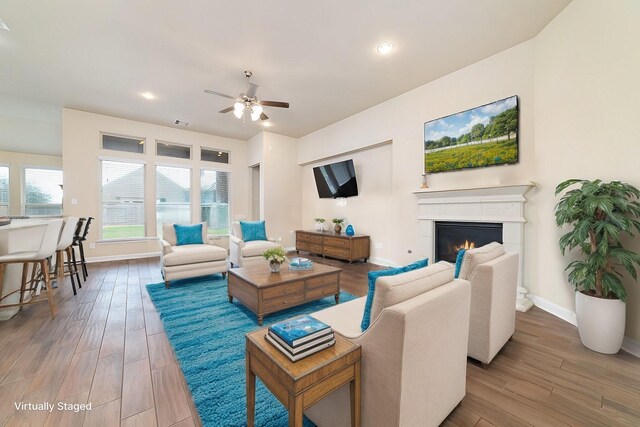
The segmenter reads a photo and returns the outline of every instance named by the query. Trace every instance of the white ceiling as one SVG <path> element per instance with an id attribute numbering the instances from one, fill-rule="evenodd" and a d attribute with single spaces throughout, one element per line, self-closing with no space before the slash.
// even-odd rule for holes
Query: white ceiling
<path id="1" fill-rule="evenodd" d="M 213 1 L 50 0 L 34 3 L 22 0 L 3 0 L 0 15 L 12 31 L 0 31 L 0 94 L 22 97 L 35 105 L 50 104 L 170 126 L 177 119 L 193 122 L 189 129 L 246 140 L 263 129 L 252 122 L 245 127 L 230 113 L 223 116 L 216 111 L 231 105 L 230 100 L 202 93 L 205 88 L 236 95 L 245 88 L 243 69 L 254 71 L 253 82 L 260 85 L 257 98 L 291 102 L 290 110 L 265 108 L 272 124 L 270 131 L 296 137 L 302 136 L 535 36 L 571 0 L 335 0 L 313 1 L 277 0 Z M 376 44 L 389 40 L 397 46 L 391 55 L 383 57 L 374 52 Z M 139 94 L 149 90 L 159 98 L 147 102 Z M 6 149 L 6 140 L 0 132 L 0 149 Z"/>

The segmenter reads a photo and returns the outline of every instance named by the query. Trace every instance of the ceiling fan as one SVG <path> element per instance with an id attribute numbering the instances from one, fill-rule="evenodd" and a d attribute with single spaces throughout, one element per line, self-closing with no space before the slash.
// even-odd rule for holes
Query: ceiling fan
<path id="1" fill-rule="evenodd" d="M 252 121 L 263 120 L 268 120 L 269 118 L 263 111 L 263 107 L 268 107 L 289 108 L 289 102 L 270 101 L 260 100 L 256 97 L 256 93 L 259 86 L 249 81 L 253 73 L 247 70 L 243 72 L 247 80 L 247 90 L 236 97 L 210 90 L 204 90 L 205 93 L 211 94 L 235 100 L 234 105 L 219 111 L 219 113 L 227 113 L 232 111 L 235 117 L 244 121 L 245 113 L 248 113 Z"/>

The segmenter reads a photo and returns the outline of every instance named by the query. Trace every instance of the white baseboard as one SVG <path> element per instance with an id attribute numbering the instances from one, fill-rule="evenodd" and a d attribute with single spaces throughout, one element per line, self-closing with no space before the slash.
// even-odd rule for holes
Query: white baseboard
<path id="1" fill-rule="evenodd" d="M 576 316 L 575 313 L 569 310 L 536 295 L 528 294 L 527 296 L 533 301 L 535 305 L 543 310 L 548 312 L 553 315 L 572 324 L 572 325 L 577 326 Z M 640 358 L 640 342 L 637 341 L 629 337 L 625 336 L 622 345 L 622 349 L 635 356 Z"/>
<path id="2" fill-rule="evenodd" d="M 400 266 L 396 263 L 390 260 L 383 258 L 377 257 L 373 257 L 368 259 L 368 262 L 373 264 L 390 267 L 398 267 Z"/>
<path id="3" fill-rule="evenodd" d="M 640 342 L 628 337 L 625 337 L 623 341 L 622 348 L 629 353 L 639 358 L 640 358 Z"/>
<path id="4" fill-rule="evenodd" d="M 96 257 L 87 257 L 86 260 L 87 263 L 105 262 L 114 261 L 134 259 L 140 259 L 157 257 L 161 257 L 161 252 L 153 252 L 130 254 L 119 255 Z"/>
<path id="5" fill-rule="evenodd" d="M 528 294 L 527 295 L 534 303 L 538 307 L 575 326 L 577 325 L 576 316 L 574 312 L 554 303 L 536 295 Z"/>

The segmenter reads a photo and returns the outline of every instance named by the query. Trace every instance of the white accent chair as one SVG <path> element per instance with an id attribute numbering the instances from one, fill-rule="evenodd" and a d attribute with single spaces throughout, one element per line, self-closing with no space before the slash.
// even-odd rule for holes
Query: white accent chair
<path id="1" fill-rule="evenodd" d="M 166 287 L 170 288 L 170 282 L 174 280 L 203 276 L 217 273 L 221 273 L 225 278 L 228 267 L 227 262 L 227 250 L 219 247 L 212 244 L 207 233 L 207 225 L 205 221 L 202 228 L 203 238 L 203 244 L 177 245 L 177 239 L 173 223 L 163 223 L 162 256 L 162 272 Z"/>
<path id="2" fill-rule="evenodd" d="M 243 239 L 241 226 L 239 222 L 232 222 L 232 233 L 230 236 L 230 261 L 232 267 L 242 267 L 253 264 L 260 263 L 268 264 L 262 255 L 265 250 L 272 248 L 282 247 L 272 239 L 246 242 Z"/>
<path id="3" fill-rule="evenodd" d="M 466 251 L 458 278 L 468 280 L 471 284 L 471 304 L 469 333 L 468 356 L 480 362 L 485 369 L 515 332 L 515 325 L 518 269 L 519 265 L 519 257 L 517 253 L 506 253 L 502 244 L 494 242 L 484 246 Z"/>
<path id="4" fill-rule="evenodd" d="M 471 291 L 469 281 L 454 279 L 454 267 L 445 261 L 430 266 L 394 276 L 384 276 L 377 279 L 371 314 L 371 324 L 365 332 L 361 332 L 360 326 L 365 306 L 366 296 L 311 314 L 316 318 L 332 326 L 335 332 L 362 346 L 361 375 L 361 425 L 366 426 L 438 426 L 465 396 L 468 326 Z M 338 389 L 308 409 L 304 414 L 320 427 L 339 427 L 351 425 L 349 384 Z"/>

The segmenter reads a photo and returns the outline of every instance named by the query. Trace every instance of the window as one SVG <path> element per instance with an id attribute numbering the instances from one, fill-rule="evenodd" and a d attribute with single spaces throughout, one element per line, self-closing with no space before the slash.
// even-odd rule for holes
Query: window
<path id="1" fill-rule="evenodd" d="M 208 223 L 208 234 L 219 235 L 225 235 L 229 234 L 229 173 L 227 172 L 208 170 L 202 170 L 200 178 L 201 190 L 201 221 Z"/>
<path id="2" fill-rule="evenodd" d="M 145 174 L 145 164 L 102 160 L 102 185 L 101 204 L 102 208 L 101 227 L 101 239 L 107 239 L 145 238 L 144 184 Z"/>
<path id="3" fill-rule="evenodd" d="M 191 170 L 187 168 L 160 166 L 156 166 L 156 223 L 158 236 L 162 236 L 162 223 L 179 223 L 186 224 L 191 223 L 190 194 Z"/>
<path id="4" fill-rule="evenodd" d="M 9 215 L 9 167 L 4 166 L 0 166 L 0 215 Z"/>
<path id="5" fill-rule="evenodd" d="M 47 169 L 25 168 L 24 171 L 25 182 L 24 195 L 24 215 L 31 216 L 58 216 L 62 215 L 62 198 L 63 192 L 62 188 L 63 180 L 63 174 L 61 170 Z"/>
<path id="6" fill-rule="evenodd" d="M 102 148 L 108 150 L 118 151 L 125 152 L 137 153 L 144 154 L 145 138 L 126 137 L 110 135 L 106 134 L 102 134 Z"/>
<path id="7" fill-rule="evenodd" d="M 229 162 L 229 153 L 224 151 L 212 149 L 201 148 L 201 160 L 204 161 L 219 163 L 228 164 Z"/>
<path id="8" fill-rule="evenodd" d="M 156 155 L 161 156 L 178 158 L 187 159 L 191 159 L 191 148 L 192 147 L 188 146 L 158 141 L 156 143 Z"/>

